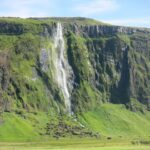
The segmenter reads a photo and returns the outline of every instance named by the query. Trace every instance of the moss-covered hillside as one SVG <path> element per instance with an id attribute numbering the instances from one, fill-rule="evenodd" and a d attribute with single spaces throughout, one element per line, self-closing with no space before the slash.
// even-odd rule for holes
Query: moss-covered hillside
<path id="1" fill-rule="evenodd" d="M 78 116 L 80 121 L 91 129 L 107 134 L 115 132 L 109 131 L 102 125 L 101 118 L 104 114 L 102 106 L 106 103 L 113 103 L 119 111 L 118 104 L 123 104 L 125 114 L 128 116 L 133 113 L 146 113 L 149 117 L 150 104 L 150 29 L 114 26 L 103 23 L 92 19 L 80 18 L 31 18 L 27 19 L 15 18 L 0 18 L 0 110 L 1 114 L 0 125 L 0 131 L 6 128 L 3 123 L 12 122 L 16 124 L 20 122 L 30 134 L 33 127 L 32 120 L 26 119 L 24 123 L 17 119 L 16 115 L 25 116 L 22 114 L 34 114 L 39 112 L 53 116 L 64 116 L 64 114 L 69 113 L 73 116 Z M 146 129 L 139 131 L 143 126 L 139 125 L 137 130 L 133 129 L 132 133 L 138 132 L 142 135 L 148 131 L 148 117 L 145 117 Z M 113 124 L 119 120 L 121 127 L 124 122 L 119 116 L 116 116 L 116 121 L 113 117 Z M 116 128 L 120 134 L 125 134 L 125 128 Z M 8 120 L 11 115 L 15 116 L 14 120 Z M 92 123 L 93 116 L 96 123 L 96 127 Z M 16 130 L 27 137 L 27 133 Z M 126 123 L 128 124 L 130 131 L 131 125 L 127 119 Z M 44 128 L 43 124 L 37 129 Z M 62 26 L 57 26 L 59 21 Z M 68 108 L 71 112 L 68 113 Z M 8 125 L 9 128 L 14 129 Z M 3 138 L 5 133 L 4 130 Z"/>

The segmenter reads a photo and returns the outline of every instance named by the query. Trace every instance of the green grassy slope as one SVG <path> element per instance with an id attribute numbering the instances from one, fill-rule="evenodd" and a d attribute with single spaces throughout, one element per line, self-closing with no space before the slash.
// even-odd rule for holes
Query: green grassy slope
<path id="1" fill-rule="evenodd" d="M 21 115 L 18 115 L 14 113 L 4 113 L 1 119 L 2 119 L 0 126 L 0 141 L 25 141 L 39 139 L 40 137 L 39 131 L 41 133 L 44 128 L 49 119 L 47 115 L 43 113 L 34 114 L 32 113 L 25 113 Z"/>
<path id="2" fill-rule="evenodd" d="M 144 114 L 140 112 L 132 112 L 128 110 L 122 105 L 105 104 L 98 108 L 92 111 L 85 112 L 79 115 L 78 116 L 78 120 L 89 129 L 89 131 L 99 132 L 102 136 L 102 140 L 104 136 L 111 137 L 113 138 L 111 139 L 126 139 L 130 140 L 135 138 L 140 139 L 149 139 L 150 134 L 150 112 L 145 112 Z M 41 139 L 51 139 L 51 137 L 45 134 L 45 130 L 48 122 L 55 123 L 60 120 L 57 118 L 55 114 L 47 115 L 49 114 L 43 113 L 28 113 L 23 112 L 22 114 L 8 113 L 4 113 L 3 116 L 3 123 L 1 120 L 0 129 L 0 141 L 33 141 Z M 75 125 L 77 123 L 72 121 L 67 117 L 64 117 L 63 121 L 68 122 Z"/>
<path id="3" fill-rule="evenodd" d="M 125 106 L 121 105 L 108 104 L 101 105 L 103 106 L 92 111 L 86 112 L 79 116 L 81 122 L 88 127 L 93 129 L 96 131 L 98 131 L 103 135 L 115 137 L 120 136 L 131 138 L 129 137 L 136 137 L 140 136 L 142 137 L 146 137 L 150 136 L 150 112 L 145 112 L 144 114 L 140 112 L 133 112 L 126 109 Z"/>
<path id="4" fill-rule="evenodd" d="M 94 19 L 81 17 L 47 17 L 43 18 L 28 18 L 32 20 L 48 21 L 55 21 L 53 22 L 59 21 L 63 23 L 70 24 L 75 23 L 79 25 L 109 25 L 107 24 L 102 22 Z"/>

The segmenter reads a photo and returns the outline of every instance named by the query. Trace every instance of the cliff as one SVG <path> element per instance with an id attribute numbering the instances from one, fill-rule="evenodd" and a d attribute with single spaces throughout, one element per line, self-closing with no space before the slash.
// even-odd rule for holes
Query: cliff
<path id="1" fill-rule="evenodd" d="M 93 25 L 93 23 L 83 23 L 88 20 L 81 18 L 71 18 L 72 22 L 64 18 L 44 18 L 46 19 L 31 18 L 26 20 L 10 18 L 11 19 L 1 18 L 0 23 L 1 28 L 0 29 L 1 36 L 0 45 L 0 68 L 1 97 L 1 101 L 4 111 L 18 108 L 47 110 L 52 107 L 58 110 L 65 110 L 65 94 L 62 90 L 64 85 L 59 86 L 58 82 L 54 79 L 57 74 L 61 74 L 57 68 L 59 64 L 55 64 L 61 56 L 59 56 L 62 50 L 62 46 L 64 46 L 63 51 L 61 55 L 65 55 L 63 59 L 64 63 L 62 67 L 66 73 L 67 87 L 70 96 L 69 99 L 72 111 L 82 111 L 82 109 L 87 110 L 106 102 L 124 104 L 132 109 L 136 109 L 136 105 L 141 105 L 141 109 L 145 106 L 148 110 L 150 105 L 149 92 L 150 94 L 149 81 L 150 68 L 149 61 L 150 39 L 150 29 L 113 26 L 98 22 Z M 57 22 L 62 21 L 62 39 L 58 39 L 58 45 L 55 49 L 55 33 L 57 29 Z"/>
<path id="2" fill-rule="evenodd" d="M 150 29 L 115 26 L 96 21 L 91 19 L 81 18 L 31 18 L 27 19 L 15 18 L 0 18 L 0 109 L 2 113 L 7 112 L 21 114 L 25 112 L 31 113 L 34 112 L 45 112 L 57 115 L 64 114 L 76 115 L 88 112 L 94 109 L 99 109 L 104 104 L 123 104 L 128 111 L 140 112 L 144 113 L 150 110 L 150 39 Z"/>

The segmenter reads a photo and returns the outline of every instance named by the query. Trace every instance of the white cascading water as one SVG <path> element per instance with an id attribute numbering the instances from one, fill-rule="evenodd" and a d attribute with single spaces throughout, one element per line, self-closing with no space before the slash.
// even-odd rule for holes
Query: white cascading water
<path id="1" fill-rule="evenodd" d="M 57 81 L 59 87 L 62 91 L 64 97 L 65 103 L 66 108 L 69 113 L 71 114 L 71 107 L 70 96 L 67 83 L 68 75 L 67 76 L 68 71 L 67 71 L 70 66 L 69 66 L 68 62 L 64 57 L 65 48 L 65 44 L 63 36 L 63 32 L 61 23 L 57 23 L 57 27 L 54 35 L 55 49 L 57 51 L 56 62 L 55 60 L 56 75 L 55 77 Z"/>

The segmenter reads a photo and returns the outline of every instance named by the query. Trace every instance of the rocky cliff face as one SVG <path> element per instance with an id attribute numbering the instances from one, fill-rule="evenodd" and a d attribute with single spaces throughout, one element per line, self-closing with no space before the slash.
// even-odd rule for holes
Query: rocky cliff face
<path id="1" fill-rule="evenodd" d="M 76 37 L 80 39 L 80 44 L 72 38 L 72 43 L 76 42 L 74 43 L 77 45 L 73 48 L 74 50 L 76 46 L 81 52 L 83 49 L 78 46 L 81 45 L 81 40 L 88 54 L 88 59 L 87 61 L 90 65 L 87 70 L 92 70 L 89 78 L 84 79 L 87 81 L 87 80 L 94 89 L 94 91 L 98 91 L 100 98 L 97 99 L 104 102 L 120 103 L 124 104 L 134 110 L 138 109 L 140 104 L 141 109 L 145 104 L 149 110 L 149 92 L 148 83 L 149 65 L 146 63 L 149 61 L 150 37 L 150 30 L 148 29 L 113 26 L 101 25 L 88 26 L 90 25 L 83 26 L 73 25 L 72 30 Z M 88 75 L 88 73 L 84 73 L 84 75 Z M 84 80 L 82 76 L 80 80 Z M 144 87 L 147 83 L 147 88 Z M 71 44 L 71 41 L 67 42 Z M 75 99 L 78 100 L 78 98 Z"/>
<path id="2" fill-rule="evenodd" d="M 146 109 L 150 109 L 150 56 L 150 30 L 148 29 L 126 27 L 112 26 L 92 21 L 92 20 L 84 22 L 81 18 L 77 18 L 72 21 L 65 19 L 58 20 L 57 18 L 36 19 L 34 18 L 25 20 L 19 19 L 8 19 L 4 18 L 0 20 L 0 95 L 1 93 L 0 103 L 2 111 L 11 111 L 24 108 L 28 111 L 37 110 L 52 111 L 56 111 L 60 113 L 66 112 L 66 108 L 71 113 L 88 110 L 92 108 L 97 107 L 106 102 L 124 104 L 133 111 Z M 54 36 L 56 31 L 59 32 L 59 37 Z"/>

